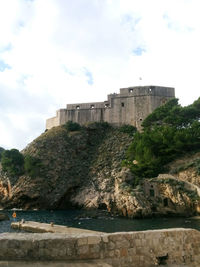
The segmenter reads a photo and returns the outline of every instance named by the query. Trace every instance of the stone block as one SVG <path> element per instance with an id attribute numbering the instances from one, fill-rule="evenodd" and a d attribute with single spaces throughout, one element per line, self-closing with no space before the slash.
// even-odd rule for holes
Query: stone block
<path id="1" fill-rule="evenodd" d="M 77 248 L 77 254 L 79 255 L 88 254 L 89 250 L 89 246 L 88 245 L 84 245 Z"/>
<path id="2" fill-rule="evenodd" d="M 88 245 L 93 244 L 99 244 L 101 241 L 101 237 L 99 236 L 88 236 Z"/>
<path id="3" fill-rule="evenodd" d="M 112 258 L 113 257 L 115 256 L 115 252 L 112 250 L 108 252 L 108 256 Z"/>
<path id="4" fill-rule="evenodd" d="M 127 239 L 123 239 L 120 241 L 116 241 L 115 246 L 116 244 L 116 248 L 129 248 L 130 247 L 130 243 Z"/>
<path id="5" fill-rule="evenodd" d="M 8 242 L 8 248 L 12 248 L 10 249 L 15 248 L 19 248 L 21 244 L 22 243 L 18 241 L 20 240 L 13 240 L 12 242 Z"/>
<path id="6" fill-rule="evenodd" d="M 115 257 L 118 258 L 120 257 L 120 251 L 121 250 L 117 249 L 113 252 L 115 253 Z"/>
<path id="7" fill-rule="evenodd" d="M 133 248 L 128 248 L 128 249 L 127 252 L 128 250 L 128 255 L 134 256 L 136 253 L 136 248 L 135 247 Z"/>
<path id="8" fill-rule="evenodd" d="M 136 256 L 132 257 L 133 261 L 133 266 L 138 266 L 140 262 L 140 257 L 138 255 L 134 255 Z"/>
<path id="9" fill-rule="evenodd" d="M 128 252 L 126 248 L 121 248 L 120 251 L 120 256 L 123 257 L 127 257 L 128 256 Z"/>
<path id="10" fill-rule="evenodd" d="M 152 241 L 154 247 L 158 247 L 159 249 L 160 243 L 158 238 L 154 238 Z"/>
<path id="11" fill-rule="evenodd" d="M 138 255 L 142 255 L 144 251 L 144 248 L 140 246 L 137 246 L 136 249 L 136 254 Z"/>
<path id="12" fill-rule="evenodd" d="M 141 240 L 142 239 L 136 239 L 135 242 L 136 247 L 140 247 L 142 243 Z"/>
<path id="13" fill-rule="evenodd" d="M 107 246 L 109 250 L 113 250 L 115 247 L 115 243 L 111 241 L 107 244 L 109 245 Z"/>
<path id="14" fill-rule="evenodd" d="M 95 244 L 93 245 L 89 245 L 89 249 L 90 253 L 99 253 L 100 252 L 100 248 L 99 244 Z"/>
<path id="15" fill-rule="evenodd" d="M 88 238 L 86 237 L 82 237 L 84 238 L 78 238 L 77 243 L 78 246 L 87 245 L 88 241 Z"/>
<path id="16" fill-rule="evenodd" d="M 141 245 L 144 247 L 146 247 L 147 241 L 146 239 L 141 239 Z M 161 244 L 162 244 L 162 243 L 161 242 Z"/>
<path id="17" fill-rule="evenodd" d="M 71 246 L 69 246 L 65 248 L 66 254 L 66 255 L 71 257 L 72 256 L 73 256 L 75 251 L 74 246 L 69 247 Z"/>
<path id="18" fill-rule="evenodd" d="M 108 243 L 109 241 L 107 236 L 103 236 L 102 239 L 104 243 Z"/>

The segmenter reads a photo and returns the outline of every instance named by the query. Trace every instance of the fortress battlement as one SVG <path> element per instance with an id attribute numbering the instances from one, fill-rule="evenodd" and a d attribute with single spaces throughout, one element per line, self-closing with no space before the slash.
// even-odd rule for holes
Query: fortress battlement
<path id="1" fill-rule="evenodd" d="M 104 121 L 114 125 L 119 126 L 125 124 L 129 124 L 134 126 L 140 129 L 142 121 L 156 108 L 165 103 L 170 99 L 175 97 L 175 92 L 174 88 L 170 87 L 156 86 L 151 85 L 149 86 L 138 86 L 125 88 L 121 88 L 119 94 L 109 94 L 106 101 L 102 102 L 81 103 L 71 104 L 67 104 L 66 109 L 60 109 L 56 112 L 56 116 L 46 120 L 46 130 L 56 126 L 64 124 L 68 121 L 76 122 L 82 125 L 89 122 L 102 122 Z"/>

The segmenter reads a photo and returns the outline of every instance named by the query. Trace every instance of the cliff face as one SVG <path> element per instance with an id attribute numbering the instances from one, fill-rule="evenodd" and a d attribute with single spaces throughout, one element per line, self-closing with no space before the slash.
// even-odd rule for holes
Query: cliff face
<path id="1" fill-rule="evenodd" d="M 173 176 L 165 175 L 161 177 L 152 179 L 143 179 L 139 185 L 135 188 L 132 186 L 134 178 L 128 169 L 121 167 L 121 163 L 125 156 L 125 153 L 133 138 L 127 134 L 122 132 L 118 128 L 104 127 L 97 124 L 93 124 L 77 132 L 70 132 L 61 126 L 53 128 L 40 136 L 24 149 L 23 153 L 31 155 L 39 159 L 41 163 L 41 168 L 40 175 L 34 178 L 26 176 L 17 177 L 8 177 L 1 173 L 0 176 L 0 206 L 3 208 L 15 208 L 31 209 L 35 208 L 42 209 L 65 209 L 73 207 L 106 209 L 111 212 L 132 218 L 135 217 L 145 217 L 159 214 L 160 215 L 172 214 L 191 215 L 199 211 L 199 193 L 198 188 L 192 184 L 185 181 L 179 181 Z"/>
<path id="2" fill-rule="evenodd" d="M 63 127 L 57 127 L 50 130 L 43 134 L 31 143 L 23 152 L 26 156 L 28 154 L 40 159 L 41 165 L 41 175 L 37 177 L 33 178 L 26 176 L 22 176 L 17 179 L 10 177 L 4 178 L 1 176 L 3 183 L 1 191 L 6 190 L 7 186 L 6 182 L 9 181 L 12 189 L 12 196 L 8 197 L 5 193 L 1 195 L 1 206 L 6 207 L 37 208 L 44 208 L 55 209 L 72 207 L 75 203 L 70 200 L 83 188 L 94 188 L 98 192 L 102 189 L 106 192 L 113 191 L 113 178 L 112 171 L 117 172 L 121 170 L 121 162 L 124 157 L 125 152 L 131 141 L 131 137 L 121 132 L 117 129 L 102 127 L 97 124 L 93 124 L 82 130 L 77 132 L 69 132 Z"/>

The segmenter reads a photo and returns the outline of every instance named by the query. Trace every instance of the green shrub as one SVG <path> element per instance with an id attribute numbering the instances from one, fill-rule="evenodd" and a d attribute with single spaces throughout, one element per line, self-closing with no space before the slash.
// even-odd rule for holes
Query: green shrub
<path id="1" fill-rule="evenodd" d="M 81 125 L 75 122 L 69 121 L 63 126 L 69 131 L 77 131 L 81 130 Z"/>
<path id="2" fill-rule="evenodd" d="M 86 128 L 94 130 L 95 129 L 107 129 L 111 127 L 111 125 L 107 122 L 90 122 L 86 124 Z"/>
<path id="3" fill-rule="evenodd" d="M 9 150 L 4 150 L 2 154 L 1 162 L 3 171 L 7 172 L 9 175 L 14 176 L 18 176 L 23 174 L 24 172 L 24 158 L 22 154 L 16 149 L 13 149 Z"/>
<path id="4" fill-rule="evenodd" d="M 5 149 L 1 147 L 0 148 L 0 160 L 1 162 L 1 157 L 3 152 Z"/>
<path id="5" fill-rule="evenodd" d="M 125 125 L 122 125 L 119 129 L 121 132 L 129 134 L 131 136 L 132 136 L 136 133 L 137 129 L 137 128 L 131 125 L 123 124 Z"/>
<path id="6" fill-rule="evenodd" d="M 42 167 L 40 160 L 32 156 L 28 155 L 26 155 L 24 159 L 24 169 L 26 174 L 33 178 L 41 174 L 41 165 Z"/>

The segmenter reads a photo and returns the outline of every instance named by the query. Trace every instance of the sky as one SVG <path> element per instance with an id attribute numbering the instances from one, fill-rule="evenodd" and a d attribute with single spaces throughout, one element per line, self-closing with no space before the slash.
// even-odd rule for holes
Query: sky
<path id="1" fill-rule="evenodd" d="M 0 146 L 9 149 L 13 148 L 22 149 L 45 130 L 45 119 L 55 116 L 57 109 L 66 108 L 66 104 L 75 103 L 105 101 L 109 93 L 119 93 L 119 88 L 142 85 L 155 85 L 175 87 L 175 94 L 182 106 L 191 104 L 199 97 L 200 81 L 199 77 L 200 59 L 200 29 L 199 0 L 44 0 L 0 0 Z"/>

